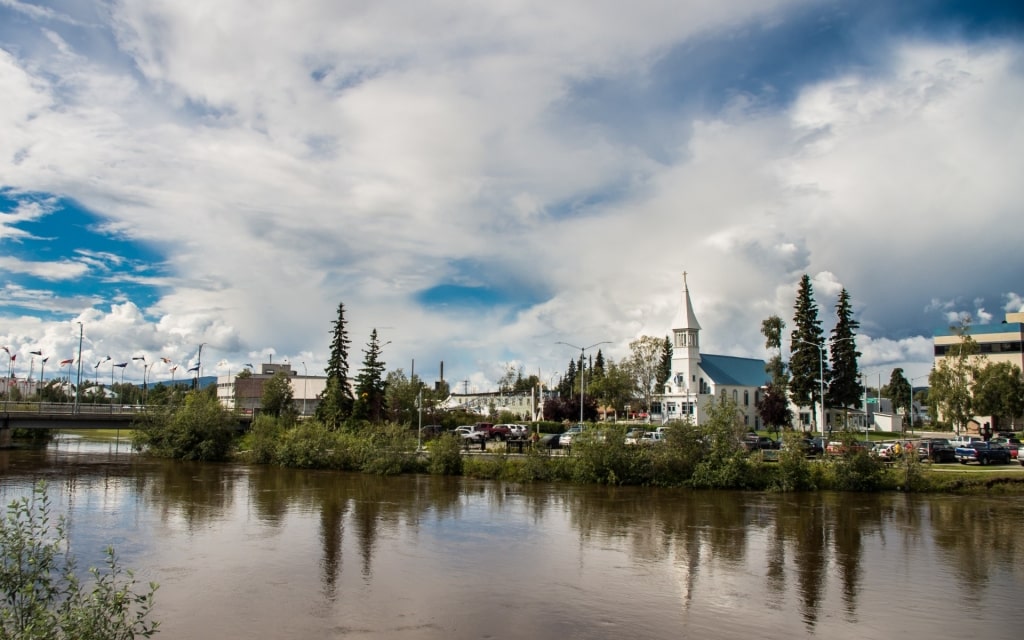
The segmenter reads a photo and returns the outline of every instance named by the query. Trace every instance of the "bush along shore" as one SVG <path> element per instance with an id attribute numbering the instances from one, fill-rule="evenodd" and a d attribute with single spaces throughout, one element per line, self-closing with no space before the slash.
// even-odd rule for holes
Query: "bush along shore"
<path id="1" fill-rule="evenodd" d="M 150 455 L 189 460 L 227 460 L 310 469 L 330 469 L 378 474 L 426 473 L 520 482 L 565 482 L 712 489 L 731 489 L 785 492 L 823 490 L 857 491 L 974 492 L 1024 493 L 1024 477 L 963 473 L 958 467 L 939 473 L 910 455 L 900 462 L 887 464 L 857 447 L 847 447 L 848 454 L 809 459 L 801 445 L 801 433 L 782 434 L 783 446 L 770 461 L 745 450 L 739 442 L 746 428 L 737 423 L 735 408 L 727 400 L 713 407 L 708 423 L 698 426 L 681 423 L 669 426 L 663 442 L 643 446 L 625 444 L 625 425 L 596 425 L 574 439 L 570 455 L 553 455 L 546 449 L 528 445 L 522 454 L 507 454 L 502 446 L 485 455 L 467 452 L 460 438 L 447 432 L 419 447 L 416 429 L 398 423 L 346 423 L 332 429 L 320 421 L 258 415 L 249 431 L 239 437 L 235 431 L 236 420 L 211 397 L 194 393 L 181 405 L 149 413 L 135 425 L 134 446 Z M 860 434 L 839 431 L 834 436 L 852 443 Z"/>

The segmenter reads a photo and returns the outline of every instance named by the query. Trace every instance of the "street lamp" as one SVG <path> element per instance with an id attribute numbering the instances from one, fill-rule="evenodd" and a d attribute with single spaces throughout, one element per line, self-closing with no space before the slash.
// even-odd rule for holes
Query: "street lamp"
<path id="1" fill-rule="evenodd" d="M 417 452 L 419 453 L 422 449 L 422 384 L 418 391 L 417 401 L 418 421 L 418 437 Z"/>
<path id="2" fill-rule="evenodd" d="M 202 366 L 201 356 L 203 347 L 206 343 L 205 342 L 200 344 L 198 348 L 197 363 L 197 388 L 198 386 L 198 381 L 202 376 L 202 370 L 201 366 Z"/>
<path id="3" fill-rule="evenodd" d="M 567 342 L 560 341 L 555 344 L 560 344 L 568 346 L 575 349 L 580 349 L 581 353 L 580 368 L 580 392 L 580 425 L 583 426 L 584 398 L 584 355 L 585 351 L 597 346 L 604 344 L 611 344 L 611 341 L 602 341 L 586 347 L 581 347 L 567 343 Z"/>
<path id="4" fill-rule="evenodd" d="M 81 385 L 82 362 L 81 359 L 82 346 L 84 327 L 83 323 L 79 321 L 80 332 L 78 349 L 77 366 L 77 382 L 75 392 L 74 413 L 79 413 L 79 393 Z M 69 372 L 69 383 L 70 381 L 70 370 Z"/>

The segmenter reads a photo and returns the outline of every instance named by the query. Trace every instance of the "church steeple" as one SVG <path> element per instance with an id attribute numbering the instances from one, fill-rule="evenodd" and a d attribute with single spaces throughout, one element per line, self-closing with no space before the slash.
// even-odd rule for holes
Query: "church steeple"
<path id="1" fill-rule="evenodd" d="M 699 338 L 700 326 L 693 309 L 686 278 L 686 272 L 684 272 L 682 297 L 679 309 L 672 324 L 673 344 L 672 375 L 670 382 L 680 391 L 699 388 L 699 381 L 695 378 L 701 360 L 699 350 Z"/>

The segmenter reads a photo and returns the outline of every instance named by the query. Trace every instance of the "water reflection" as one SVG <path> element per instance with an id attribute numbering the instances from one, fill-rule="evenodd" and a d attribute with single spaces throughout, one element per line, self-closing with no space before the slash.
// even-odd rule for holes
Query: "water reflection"
<path id="1" fill-rule="evenodd" d="M 818 494 L 778 495 L 597 487 L 515 485 L 423 476 L 387 478 L 358 474 L 148 460 L 123 452 L 57 446 L 34 452 L 0 452 L 0 495 L 6 503 L 27 491 L 38 477 L 48 478 L 55 503 L 72 515 L 75 552 L 114 542 L 126 565 L 140 567 L 161 583 L 161 609 L 170 616 L 161 636 L 277 637 L 284 619 L 290 635 L 333 637 L 344 634 L 383 637 L 617 637 L 625 633 L 648 638 L 677 634 L 782 638 L 800 635 L 890 637 L 896 627 L 913 636 L 966 634 L 981 619 L 992 637 L 1012 637 L 1012 616 L 986 617 L 1019 602 L 1024 593 L 1024 500 L 1014 497 Z M 954 601 L 958 616 L 948 615 Z"/>

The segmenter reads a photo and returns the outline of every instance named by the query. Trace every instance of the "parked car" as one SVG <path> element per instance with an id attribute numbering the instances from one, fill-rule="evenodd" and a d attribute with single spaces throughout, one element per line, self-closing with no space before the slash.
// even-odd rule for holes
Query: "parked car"
<path id="1" fill-rule="evenodd" d="M 804 438 L 803 440 L 807 454 L 807 455 L 812 456 L 823 455 L 825 451 L 826 442 L 824 438 L 818 437 L 813 438 Z"/>
<path id="2" fill-rule="evenodd" d="M 987 465 L 993 463 L 1009 464 L 1011 460 L 1009 449 L 998 444 L 994 444 L 990 442 L 979 441 L 973 442 L 968 446 L 955 448 L 955 457 L 962 464 L 966 464 L 970 462 L 976 462 L 982 465 Z"/>
<path id="3" fill-rule="evenodd" d="M 795 442 L 795 446 L 796 446 L 803 451 L 806 456 L 811 457 L 819 456 L 824 453 L 822 439 L 818 438 L 803 438 Z"/>
<path id="4" fill-rule="evenodd" d="M 579 423 L 571 427 L 562 434 L 559 443 L 560 448 L 566 448 L 570 447 L 574 438 L 583 432 L 583 427 Z"/>
<path id="5" fill-rule="evenodd" d="M 476 442 L 487 439 L 488 435 L 488 432 L 479 428 L 475 425 L 464 425 L 455 428 L 454 432 L 465 440 L 470 440 Z"/>
<path id="6" fill-rule="evenodd" d="M 826 453 L 832 455 L 841 455 L 848 451 L 853 452 L 870 452 L 875 444 L 869 441 L 855 441 L 849 444 L 841 441 L 829 441 L 825 448 Z"/>
<path id="7" fill-rule="evenodd" d="M 919 460 L 923 461 L 928 460 L 935 463 L 943 463 L 952 462 L 956 460 L 954 448 L 946 438 L 924 438 L 919 443 L 917 449 Z"/>
<path id="8" fill-rule="evenodd" d="M 509 428 L 512 438 L 524 438 L 529 437 L 530 429 L 527 425 L 515 424 L 504 425 Z"/>
<path id="9" fill-rule="evenodd" d="M 651 431 L 643 434 L 640 440 L 640 445 L 647 445 L 663 443 L 665 441 L 665 437 L 663 433 L 656 431 Z"/>
<path id="10" fill-rule="evenodd" d="M 1021 442 L 1017 437 L 997 437 L 991 439 L 990 442 L 1004 446 L 1010 451 L 1011 457 L 1013 459 L 1019 459 L 1019 449 Z"/>
<path id="11" fill-rule="evenodd" d="M 641 429 L 633 429 L 628 432 L 625 436 L 625 445 L 635 445 L 639 443 L 645 432 Z"/>
<path id="12" fill-rule="evenodd" d="M 756 434 L 752 433 L 746 435 L 742 443 L 743 447 L 749 451 L 766 450 L 770 450 L 779 448 L 779 443 L 767 436 L 759 436 Z"/>
<path id="13" fill-rule="evenodd" d="M 556 449 L 561 448 L 560 441 L 562 434 L 546 434 L 540 437 L 536 445 L 541 448 L 552 449 Z"/>
<path id="14" fill-rule="evenodd" d="M 421 437 L 424 439 L 432 439 L 441 435 L 445 430 L 442 425 L 424 425 L 420 431 Z"/>
<path id="15" fill-rule="evenodd" d="M 517 425 L 503 424 L 497 424 L 489 427 L 489 439 L 507 440 L 512 437 L 512 427 Z"/>

